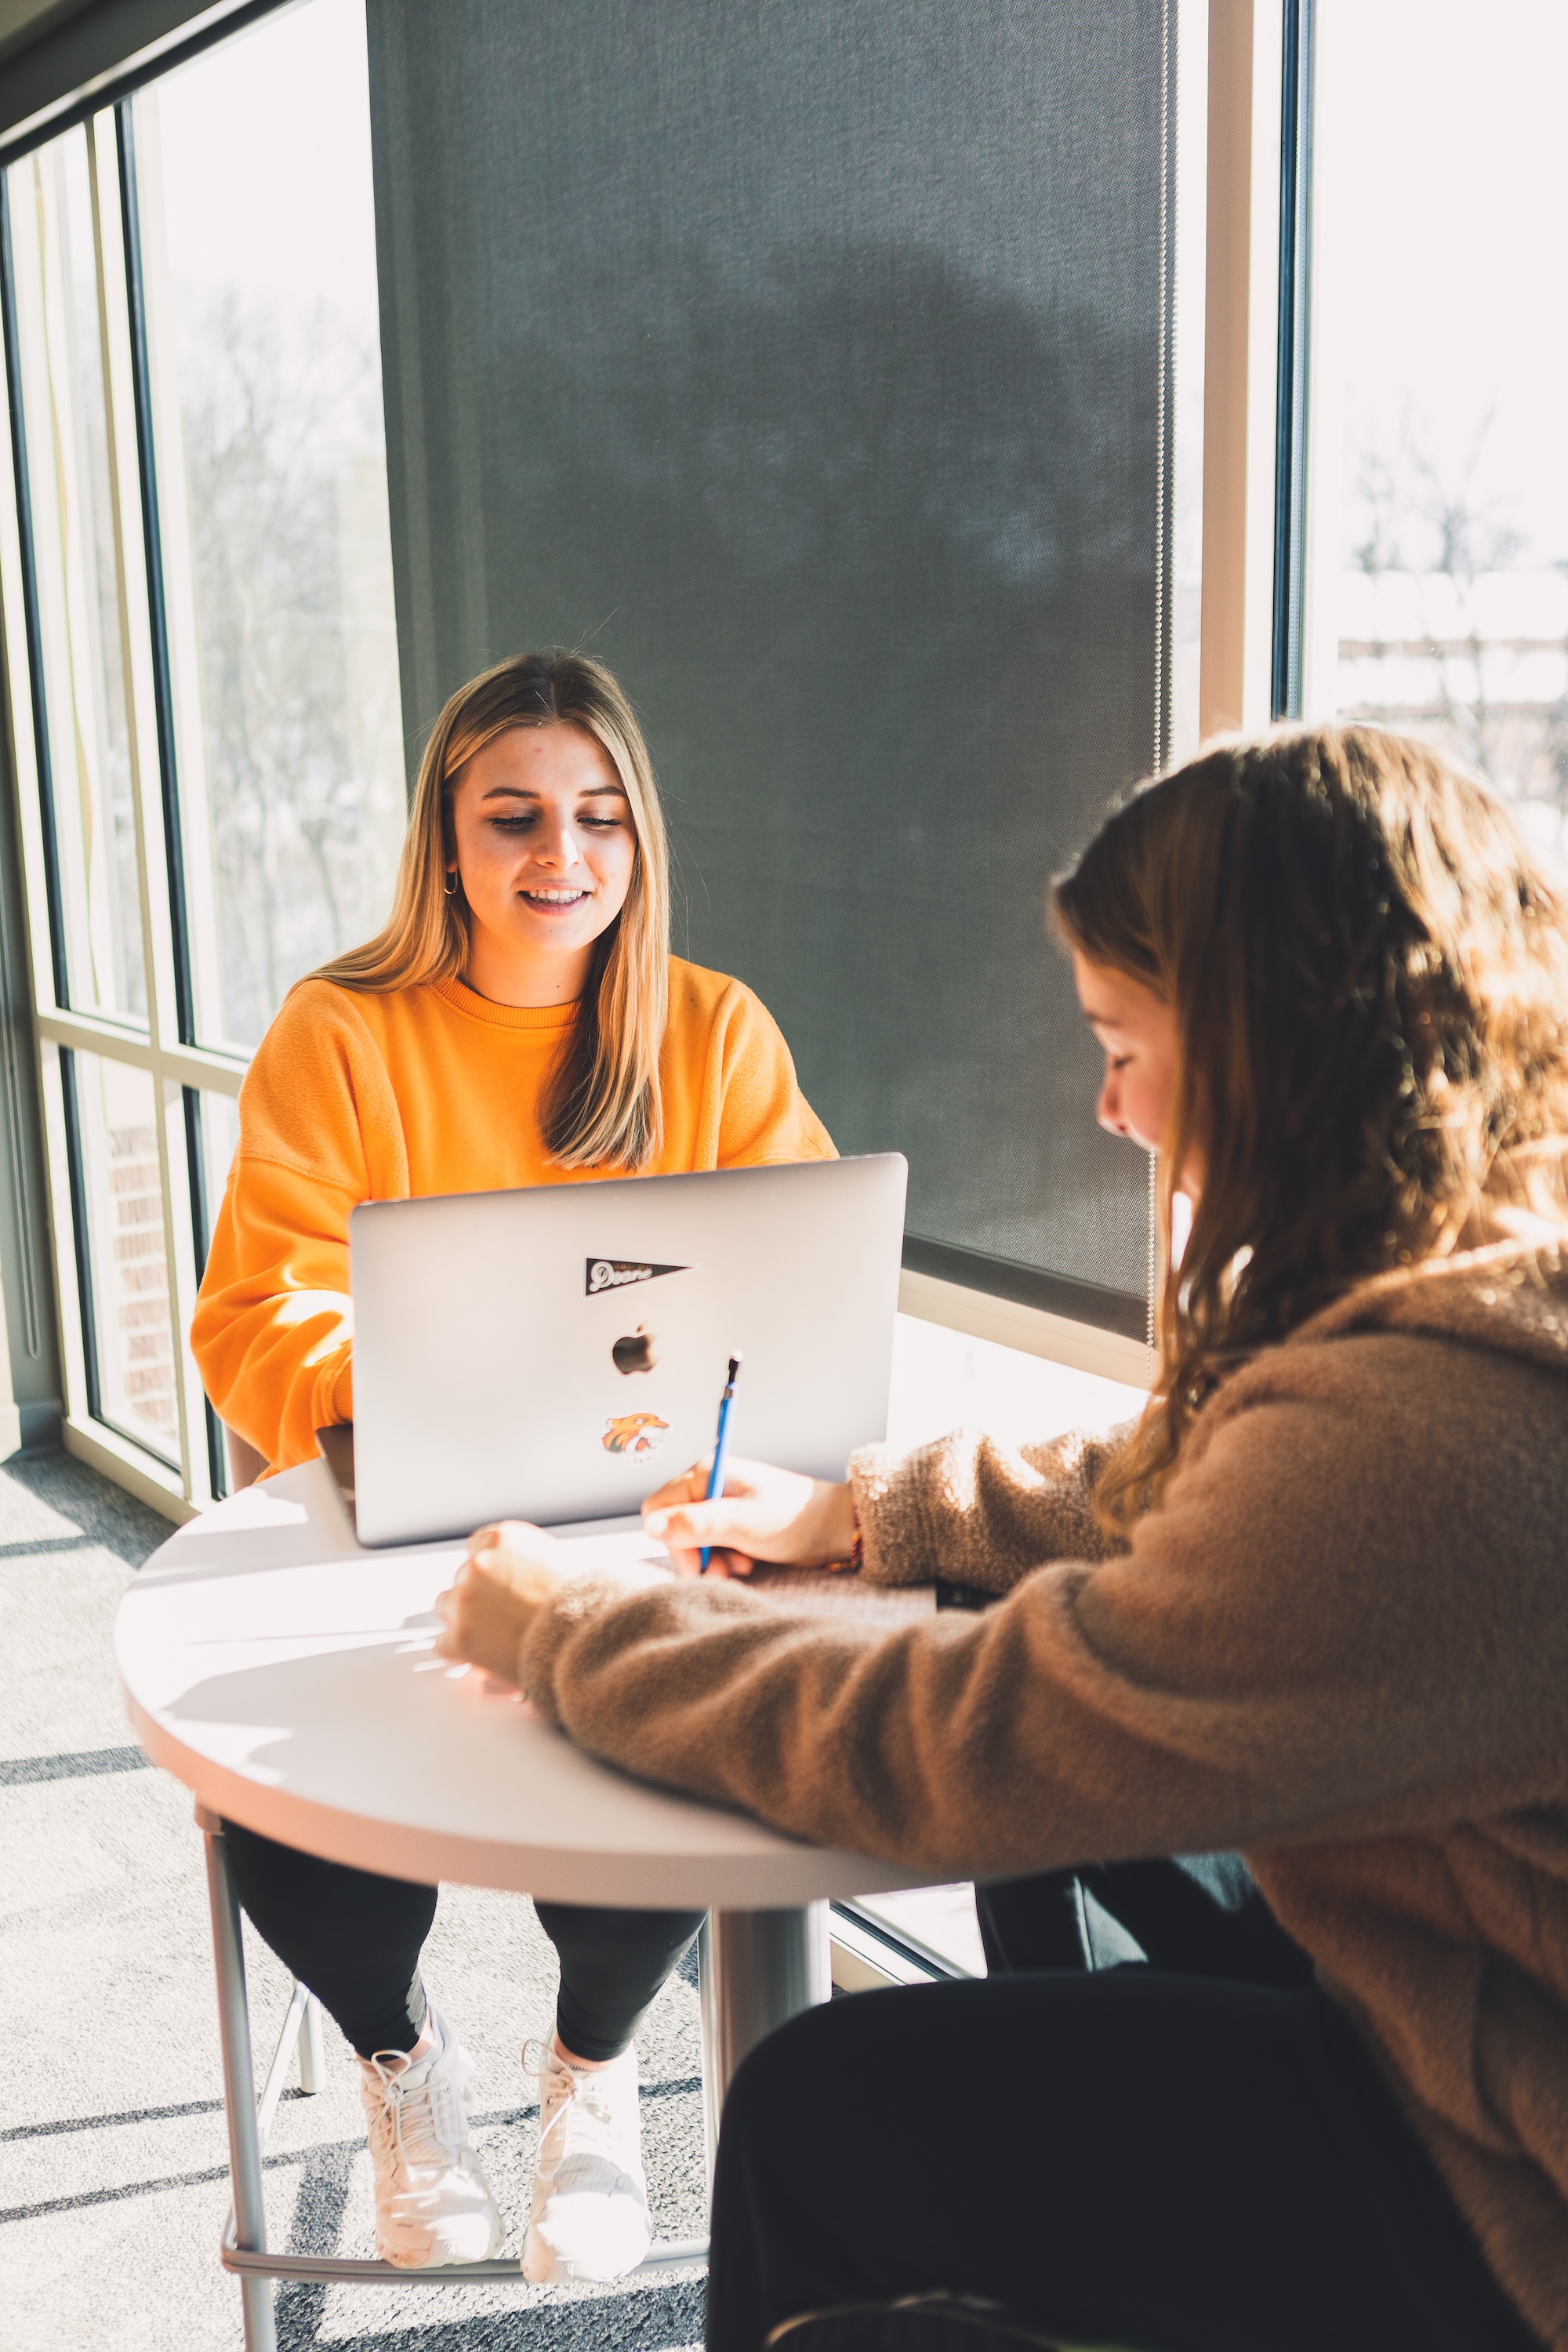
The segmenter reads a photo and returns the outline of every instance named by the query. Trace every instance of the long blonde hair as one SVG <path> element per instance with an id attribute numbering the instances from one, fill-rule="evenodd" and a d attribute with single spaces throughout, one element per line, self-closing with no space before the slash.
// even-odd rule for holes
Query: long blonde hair
<path id="1" fill-rule="evenodd" d="M 1160 1358 L 1153 1394 L 1134 1438 L 1109 1465 L 1096 1498 L 1106 1525 L 1122 1529 L 1159 1499 L 1195 1416 L 1223 1370 L 1365 1279 L 1448 1255 L 1506 1208 L 1564 1227 L 1568 1213 L 1568 913 L 1561 885 L 1536 857 L 1497 794 L 1425 743 L 1363 725 L 1301 730 L 1220 745 L 1131 795 L 1052 890 L 1058 929 L 1086 959 L 1142 982 L 1174 1009 L 1178 1068 L 1170 1129 L 1161 1146 L 1160 1214 L 1167 1270 L 1156 1307 Z M 1179 1268 L 1169 1264 L 1173 1187 L 1194 1143 L 1205 1174 Z"/>
<path id="2" fill-rule="evenodd" d="M 574 651 L 554 650 L 517 655 L 470 681 L 451 697 L 435 723 L 423 756 L 388 921 L 374 938 L 321 967 L 312 977 L 368 992 L 387 992 L 465 974 L 470 955 L 471 917 L 463 892 L 445 887 L 451 856 L 450 799 L 466 763 L 496 736 L 512 728 L 567 723 L 592 735 L 605 751 L 626 794 L 637 845 L 631 883 L 621 912 L 598 940 L 578 1019 L 565 1035 L 541 1107 L 541 1131 L 553 1162 L 566 1168 L 647 1166 L 662 1139 L 662 1113 L 658 1066 L 668 1012 L 670 917 L 668 845 L 657 782 L 638 722 L 616 679 L 603 665 Z"/>

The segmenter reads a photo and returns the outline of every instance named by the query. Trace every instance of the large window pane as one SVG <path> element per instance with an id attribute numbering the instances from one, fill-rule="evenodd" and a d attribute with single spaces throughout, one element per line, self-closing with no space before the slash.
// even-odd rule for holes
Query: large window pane
<path id="1" fill-rule="evenodd" d="M 63 1056 L 73 1133 L 79 1246 L 85 1280 L 84 1330 L 89 1370 L 89 1402 L 95 1414 L 177 1466 L 179 1454 L 175 1355 L 171 1317 L 153 1080 L 148 1073 L 88 1052 Z"/>
<path id="2" fill-rule="evenodd" d="M 51 824 L 58 963 L 70 1005 L 145 1025 L 146 1005 L 125 688 L 97 240 L 118 236 L 118 190 L 100 190 L 95 211 L 87 128 L 79 126 L 11 168 L 7 175 L 30 514 L 46 727 L 44 759 Z"/>
<path id="3" fill-rule="evenodd" d="M 1480 13 L 1462 0 L 1319 0 L 1316 173 L 1311 706 L 1406 727 L 1447 747 L 1490 777 L 1513 802 L 1539 845 L 1562 850 L 1568 798 L 1568 470 L 1562 431 L 1568 321 L 1560 299 L 1561 121 L 1568 97 L 1568 14 L 1556 0 L 1517 0 Z"/>
<path id="4" fill-rule="evenodd" d="M 135 156 L 149 329 L 195 1018 L 201 1043 L 254 1045 L 290 983 L 312 965 L 373 929 L 385 913 L 405 818 L 404 765 L 385 489 L 363 20 L 361 0 L 314 0 L 216 48 L 135 100 Z"/>

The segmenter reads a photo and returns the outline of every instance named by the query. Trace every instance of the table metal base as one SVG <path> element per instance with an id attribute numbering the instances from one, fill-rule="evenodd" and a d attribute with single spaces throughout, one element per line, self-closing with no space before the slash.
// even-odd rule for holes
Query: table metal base
<path id="1" fill-rule="evenodd" d="M 823 1901 L 803 1908 L 710 1913 L 699 1936 L 702 2073 L 710 2186 L 724 2097 L 737 2067 L 754 2045 L 800 2011 L 832 1998 L 828 1904 Z"/>
<path id="2" fill-rule="evenodd" d="M 220 2243 L 220 2260 L 240 2278 L 247 2352 L 277 2352 L 271 2281 L 430 2284 L 522 2279 L 516 2257 L 412 2270 L 384 2262 L 269 2252 L 267 2245 L 262 2160 L 267 2136 L 296 2048 L 302 2091 L 313 2094 L 321 2084 L 323 2063 L 320 2004 L 297 1983 L 262 2091 L 256 2093 L 239 1905 L 229 1874 L 221 1819 L 198 1803 L 195 1817 L 205 1840 L 214 1946 L 233 2201 Z M 700 1937 L 703 2078 L 710 2179 L 725 2089 L 736 2067 L 752 2045 L 800 2010 L 830 1997 L 827 1906 L 823 1902 L 799 1910 L 710 1914 Z M 707 2260 L 707 2240 L 656 2243 L 637 2272 L 700 2266 Z"/>

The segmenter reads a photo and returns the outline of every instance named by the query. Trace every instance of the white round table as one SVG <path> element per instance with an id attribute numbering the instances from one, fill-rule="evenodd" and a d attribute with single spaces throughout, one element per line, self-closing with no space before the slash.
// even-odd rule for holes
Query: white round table
<path id="1" fill-rule="evenodd" d="M 235 2198 L 223 2260 L 242 2275 L 249 2352 L 271 2352 L 271 2278 L 410 2277 L 389 2265 L 268 2253 L 261 2200 L 261 2141 L 298 2034 L 305 2087 L 314 2087 L 320 2020 L 301 1990 L 257 2107 L 237 1905 L 223 1853 L 225 1819 L 326 1858 L 427 1884 L 445 1879 L 582 1904 L 710 1910 L 702 1953 L 703 2072 L 711 2145 L 725 2086 L 748 2048 L 797 2010 L 829 1995 L 826 1901 L 936 1881 L 942 1876 L 794 1842 L 752 1820 L 641 1784 L 581 1752 L 512 1695 L 436 1657 L 434 1602 L 462 1553 L 458 1544 L 371 1551 L 359 1547 L 325 1465 L 318 1460 L 245 1490 L 182 1527 L 147 1562 L 122 1602 L 116 1628 L 117 1663 L 131 1717 L 148 1756 L 191 1788 L 206 1837 Z M 640 1532 L 584 1534 L 584 1568 L 656 1554 Z M 518 2275 L 514 2260 L 415 2274 L 423 2279 Z M 649 2263 L 702 2258 L 697 2247 L 656 2249 Z"/>

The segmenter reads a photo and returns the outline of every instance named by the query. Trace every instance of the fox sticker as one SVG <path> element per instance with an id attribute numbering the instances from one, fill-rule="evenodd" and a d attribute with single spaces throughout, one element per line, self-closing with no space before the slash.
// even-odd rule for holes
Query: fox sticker
<path id="1" fill-rule="evenodd" d="M 653 1413 L 643 1412 L 610 1418 L 606 1422 L 602 1443 L 607 1452 L 645 1458 L 658 1450 L 668 1430 L 668 1424 Z"/>

